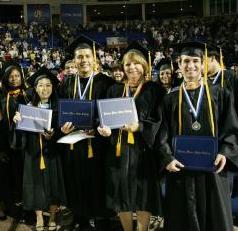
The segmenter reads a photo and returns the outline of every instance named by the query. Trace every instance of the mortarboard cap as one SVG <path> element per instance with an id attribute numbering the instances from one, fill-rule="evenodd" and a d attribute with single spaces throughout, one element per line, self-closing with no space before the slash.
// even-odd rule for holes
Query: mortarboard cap
<path id="1" fill-rule="evenodd" d="M 213 56 L 219 57 L 220 55 L 220 47 L 218 46 L 216 46 L 210 43 L 207 43 L 207 45 L 208 57 Z"/>
<path id="2" fill-rule="evenodd" d="M 149 59 L 149 49 L 144 46 L 141 42 L 137 41 L 133 41 L 133 42 L 129 44 L 129 45 L 124 52 L 124 54 L 125 54 L 130 51 L 132 50 L 138 53 L 143 55 L 147 61 L 148 63 Z"/>
<path id="3" fill-rule="evenodd" d="M 27 83 L 31 86 L 35 86 L 38 81 L 43 78 L 47 78 L 51 80 L 51 81 L 54 86 L 58 86 L 57 85 L 60 81 L 58 79 L 56 75 L 55 75 L 48 69 L 44 66 L 43 66 L 27 79 Z"/>
<path id="4" fill-rule="evenodd" d="M 173 67 L 172 64 L 172 60 L 168 58 L 165 58 L 161 59 L 161 61 L 156 65 L 156 69 L 160 71 L 167 69 L 171 69 L 172 71 Z"/>
<path id="5" fill-rule="evenodd" d="M 204 43 L 197 41 L 185 41 L 185 42 L 174 44 L 174 46 L 173 46 L 176 51 L 177 52 L 178 52 L 180 56 L 183 55 L 193 56 L 197 57 L 203 57 L 203 56 L 205 49 L 205 43 Z"/>
<path id="6" fill-rule="evenodd" d="M 13 61 L 9 61 L 3 62 L 2 67 L 2 76 L 6 75 L 10 69 L 12 69 L 14 67 L 20 70 L 21 70 L 21 68 L 20 64 L 15 61 L 11 60 Z"/>
<path id="7" fill-rule="evenodd" d="M 100 45 L 90 38 L 84 35 L 81 35 L 72 42 L 65 50 L 66 53 L 65 58 L 61 64 L 61 68 L 65 68 L 63 67 L 67 60 L 75 58 L 74 57 L 74 53 L 76 49 L 91 49 L 93 53 L 94 61 L 96 63 L 96 59 L 97 54 L 96 53 L 96 49 L 100 47 Z M 95 63 L 94 70 L 96 67 L 96 65 Z"/>
<path id="8" fill-rule="evenodd" d="M 88 37 L 84 35 L 82 35 L 77 38 L 65 49 L 66 53 L 71 54 L 73 55 L 76 48 L 87 49 L 85 48 L 93 49 L 93 45 L 95 44 L 95 48 L 96 50 L 99 46 L 99 44 L 95 42 L 95 41 Z"/>
<path id="9" fill-rule="evenodd" d="M 145 58 L 145 59 L 148 63 L 148 79 L 151 79 L 152 65 L 151 67 L 153 58 L 151 53 L 148 48 L 144 46 L 141 42 L 137 41 L 133 41 L 126 49 L 124 53 L 124 55 L 130 51 L 132 51 L 140 55 Z M 123 57 L 122 58 L 123 60 Z"/>
<path id="10" fill-rule="evenodd" d="M 20 65 L 20 64 L 13 60 L 9 61 L 7 61 L 2 64 L 1 77 L 2 81 L 4 85 L 7 85 L 8 79 L 9 76 L 11 71 L 14 69 L 17 69 L 20 73 L 23 81 L 23 79 L 24 75 L 23 77 L 24 72 L 23 74 L 22 69 Z"/>

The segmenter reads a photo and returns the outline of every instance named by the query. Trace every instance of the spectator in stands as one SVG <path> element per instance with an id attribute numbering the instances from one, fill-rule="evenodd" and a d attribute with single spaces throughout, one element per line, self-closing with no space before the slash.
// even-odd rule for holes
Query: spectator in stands
<path id="1" fill-rule="evenodd" d="M 118 63 L 117 63 L 113 65 L 111 69 L 112 77 L 114 79 L 118 82 L 123 82 L 125 79 L 125 75 L 122 64 Z"/>

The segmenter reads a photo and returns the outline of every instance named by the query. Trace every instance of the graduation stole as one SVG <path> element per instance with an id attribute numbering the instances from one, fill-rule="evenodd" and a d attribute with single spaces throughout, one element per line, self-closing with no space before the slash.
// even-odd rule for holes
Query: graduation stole
<path id="1" fill-rule="evenodd" d="M 119 157 L 121 156 L 121 145 L 122 133 L 122 129 L 119 129 L 119 131 L 116 147 L 116 156 Z M 135 140 L 134 142 L 134 136 L 133 132 L 129 131 L 128 130 L 127 143 L 130 144 L 134 144 Z M 124 88 L 123 92 L 122 97 L 125 97 L 125 93 L 127 98 L 128 96 L 129 98 L 130 92 L 129 86 L 126 82 Z M 136 90 L 136 91 L 133 96 L 135 99 L 138 96 L 142 88 L 144 81 L 141 81 Z"/>
<path id="2" fill-rule="evenodd" d="M 85 97 L 88 87 L 89 85 L 89 100 L 92 100 L 92 96 L 93 82 L 94 72 L 89 78 L 88 82 L 86 86 L 85 90 L 81 96 L 81 89 L 79 89 L 80 87 L 79 76 L 77 75 L 75 76 L 74 87 L 74 92 L 73 99 L 75 99 L 76 95 L 77 87 L 78 85 L 78 90 L 80 98 L 81 100 L 84 96 Z M 88 158 L 92 158 L 93 157 L 93 153 L 92 142 L 90 138 L 88 140 Z M 74 149 L 74 145 L 72 144 L 70 144 L 70 150 L 72 150 Z"/>
<path id="3" fill-rule="evenodd" d="M 223 89 L 224 85 L 224 65 L 222 52 L 222 48 L 220 46 L 220 59 L 221 73 L 222 74 L 221 81 L 221 86 Z"/>
<path id="4" fill-rule="evenodd" d="M 46 168 L 43 154 L 43 145 L 42 134 L 39 134 L 39 138 L 40 148 L 40 170 L 44 170 Z"/>
<path id="5" fill-rule="evenodd" d="M 10 96 L 17 96 L 21 93 L 21 89 L 18 89 L 10 91 L 7 93 L 6 108 L 7 116 L 9 127 L 10 129 L 11 125 L 10 116 L 9 106 Z"/>
<path id="6" fill-rule="evenodd" d="M 46 168 L 43 154 L 43 138 L 42 134 L 39 134 L 39 138 L 40 150 L 40 170 L 44 170 Z M 43 107 L 41 106 L 41 108 L 45 108 L 47 109 L 51 108 L 51 104 L 50 103 L 45 105 L 47 105 L 47 107 Z M 41 102 L 39 105 L 42 105 Z"/>
<path id="7" fill-rule="evenodd" d="M 212 135 L 215 136 L 215 129 L 213 113 L 211 99 L 210 91 L 208 85 L 207 80 L 204 80 L 204 83 L 203 80 L 201 84 L 204 84 L 205 90 L 207 96 L 209 111 L 210 123 L 211 125 Z M 183 91 L 183 84 L 181 84 L 179 90 L 179 108 L 178 113 L 179 131 L 179 135 L 182 135 L 182 109 Z"/>

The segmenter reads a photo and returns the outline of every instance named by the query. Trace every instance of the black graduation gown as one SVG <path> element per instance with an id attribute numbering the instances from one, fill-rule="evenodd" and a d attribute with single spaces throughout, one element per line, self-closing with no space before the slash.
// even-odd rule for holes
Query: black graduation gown
<path id="1" fill-rule="evenodd" d="M 23 187 L 23 194 L 24 210 L 48 210 L 50 205 L 66 205 L 66 197 L 64 185 L 63 175 L 59 146 L 55 143 L 59 137 L 59 131 L 57 131 L 57 116 L 54 110 L 52 121 L 52 128 L 54 128 L 54 134 L 50 140 L 46 140 L 42 135 L 43 150 L 43 154 L 46 168 L 43 170 L 40 169 L 40 148 L 39 133 L 27 132 L 23 133 L 26 137 L 25 155 L 24 164 Z"/>
<path id="2" fill-rule="evenodd" d="M 105 194 L 105 156 L 108 145 L 107 140 L 99 135 L 96 128 L 99 124 L 96 116 L 94 129 L 95 133 L 95 138 L 91 139 L 93 151 L 93 158 L 88 158 L 88 140 L 83 140 L 75 144 L 73 150 L 70 150 L 70 145 L 64 145 L 64 150 L 62 153 L 62 157 L 64 161 L 64 170 L 68 203 L 69 208 L 71 208 L 74 214 L 76 221 L 80 221 L 81 218 L 102 217 L 108 216 L 111 213 L 106 209 Z M 96 104 L 96 99 L 101 99 L 106 98 L 106 94 L 108 87 L 115 83 L 112 79 L 103 74 L 99 73 L 93 77 L 92 99 L 95 100 L 95 106 Z M 64 92 L 62 97 L 67 98 L 73 98 L 74 82 L 74 77 L 72 77 L 67 79 L 66 83 L 63 86 Z M 87 83 L 88 79 L 80 78 L 81 86 L 81 90 L 83 91 Z M 89 89 L 86 95 L 86 99 L 89 99 Z M 77 94 L 76 98 L 78 98 Z"/>
<path id="3" fill-rule="evenodd" d="M 128 144 L 127 141 L 128 132 L 122 132 L 121 151 L 120 157 L 116 157 L 116 148 L 119 130 L 117 129 L 112 130 L 112 134 L 110 138 L 110 147 L 107 154 L 107 206 L 117 212 L 134 211 L 148 211 L 156 215 L 161 214 L 161 195 L 155 156 L 153 151 L 153 147 L 155 136 L 159 128 L 161 121 L 161 117 L 158 112 L 158 106 L 162 99 L 164 92 L 156 83 L 150 82 L 146 82 L 142 87 L 141 91 L 135 100 L 140 126 L 140 130 L 134 133 L 135 144 Z M 108 90 L 108 98 L 122 97 L 124 89 L 124 84 L 115 84 Z"/>
<path id="4" fill-rule="evenodd" d="M 166 190 L 165 213 L 165 231 L 229 231 L 233 230 L 231 207 L 230 194 L 226 171 L 225 170 L 218 174 L 212 173 L 200 172 L 181 170 L 181 172 L 175 173 L 170 173 L 166 171 Z M 224 154 L 227 159 L 227 166 L 232 165 L 237 165 L 238 161 L 237 148 L 237 132 L 238 126 L 236 114 L 231 100 L 229 91 L 222 89 L 217 86 L 212 88 L 213 102 L 214 121 L 219 144 L 219 149 L 218 153 Z M 178 100 L 179 92 L 178 89 L 164 97 L 163 108 L 163 119 L 161 128 L 156 138 L 156 148 L 161 161 L 160 163 L 163 168 L 173 159 L 172 138 L 178 134 Z M 182 131 L 182 135 L 200 135 L 207 136 L 211 135 L 211 129 L 209 119 L 209 113 L 207 101 L 207 97 L 204 98 L 200 114 L 198 120 L 201 124 L 202 128 L 198 131 L 192 130 L 191 126 L 194 120 L 190 112 L 184 95 L 183 94 L 182 111 L 182 122 L 183 126 Z M 195 89 L 190 95 L 194 94 L 192 102 L 195 106 L 198 98 L 199 89 Z"/>
<path id="5" fill-rule="evenodd" d="M 6 205 L 8 208 L 9 204 L 9 189 L 10 191 L 9 185 L 10 181 L 9 176 L 9 155 L 8 157 L 9 149 L 9 145 L 8 140 L 6 135 L 4 135 L 5 132 L 7 128 L 5 122 L 4 124 L 2 119 L 0 122 L 0 134 L 2 134 L 1 138 L 0 139 L 0 178 L 1 184 L 0 197 L 0 201 L 3 201 Z"/>
<path id="6" fill-rule="evenodd" d="M 17 201 L 18 202 L 22 200 L 22 190 L 23 168 L 23 160 L 24 156 L 23 151 L 23 145 L 24 141 L 20 131 L 14 130 L 13 121 L 12 121 L 19 104 L 26 104 L 27 99 L 22 92 L 15 97 L 10 96 L 9 101 L 9 122 L 8 119 L 6 106 L 7 104 L 7 93 L 1 96 L 1 107 L 3 111 L 3 122 L 4 132 L 1 133 L 1 139 L 6 139 L 7 137 L 7 142 L 5 142 L 7 153 L 9 160 L 9 171 L 5 174 L 8 174 L 10 178 L 10 192 L 9 192 L 12 197 L 13 201 Z M 10 120 L 10 126 L 8 125 Z"/>
<path id="7" fill-rule="evenodd" d="M 224 88 L 226 88 L 231 92 L 232 98 L 233 98 L 235 107 L 236 113 L 238 113 L 238 97 L 237 99 L 238 93 L 238 78 L 237 78 L 232 70 L 224 70 Z M 217 81 L 212 85 L 215 86 L 221 86 L 221 80 L 222 82 L 221 74 L 220 72 L 220 74 Z M 208 79 L 210 83 L 211 85 L 213 81 L 217 74 L 217 72 L 215 75 Z"/>

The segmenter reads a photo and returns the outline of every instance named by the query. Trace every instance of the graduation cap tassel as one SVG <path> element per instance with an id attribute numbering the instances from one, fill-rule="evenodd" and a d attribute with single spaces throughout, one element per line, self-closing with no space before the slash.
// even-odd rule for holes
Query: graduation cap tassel
<path id="1" fill-rule="evenodd" d="M 134 136 L 133 132 L 128 132 L 128 139 L 127 140 L 128 144 L 134 144 Z"/>
<path id="2" fill-rule="evenodd" d="M 74 150 L 74 144 L 70 144 L 70 150 Z"/>
<path id="3" fill-rule="evenodd" d="M 208 54 L 207 49 L 207 45 L 205 42 L 205 56 L 204 71 L 204 76 L 205 84 L 207 82 L 207 78 L 208 68 Z"/>
<path id="4" fill-rule="evenodd" d="M 91 141 L 91 139 L 88 139 L 88 158 L 93 158 L 93 151 Z"/>
<path id="5" fill-rule="evenodd" d="M 223 89 L 224 85 L 224 65 L 223 58 L 222 49 L 220 46 L 220 59 L 221 73 L 222 77 L 221 75 L 221 86 Z"/>
<path id="6" fill-rule="evenodd" d="M 205 81 L 205 85 L 207 97 L 209 109 L 210 122 L 211 124 L 212 135 L 215 136 L 215 129 L 214 120 L 212 106 L 210 91 L 208 85 L 207 81 L 206 83 Z"/>
<path id="7" fill-rule="evenodd" d="M 93 158 L 93 154 L 92 141 L 91 139 L 88 139 L 88 158 Z M 93 78 L 90 84 L 89 95 L 89 100 L 92 100 L 92 96 L 93 82 Z M 94 44 L 94 52 L 95 50 L 95 42 Z M 96 53 L 95 54 L 96 56 Z"/>
<path id="8" fill-rule="evenodd" d="M 93 51 L 94 65 L 94 70 L 95 72 L 97 68 L 97 64 L 96 53 L 96 49 L 95 42 L 93 42 Z"/>
<path id="9" fill-rule="evenodd" d="M 151 54 L 149 50 L 148 53 L 148 58 L 149 72 L 149 80 L 151 80 L 152 67 L 151 58 Z"/>
<path id="10" fill-rule="evenodd" d="M 46 168 L 44 159 L 43 154 L 43 149 L 42 136 L 43 135 L 39 134 L 40 138 L 39 141 L 40 139 L 40 170 L 44 170 Z"/>
<path id="11" fill-rule="evenodd" d="M 122 130 L 120 129 L 119 131 L 118 138 L 116 146 L 116 157 L 120 157 L 121 155 L 121 142 L 122 134 Z"/>
<path id="12" fill-rule="evenodd" d="M 182 83 L 179 90 L 179 108 L 178 113 L 179 113 L 178 117 L 179 123 L 179 135 L 182 135 L 182 94 L 183 96 L 182 89 Z"/>
<path id="13" fill-rule="evenodd" d="M 9 106 L 9 104 L 10 94 L 8 92 L 7 96 L 6 107 L 8 122 L 9 126 L 9 129 L 11 125 L 10 120 Z"/>

